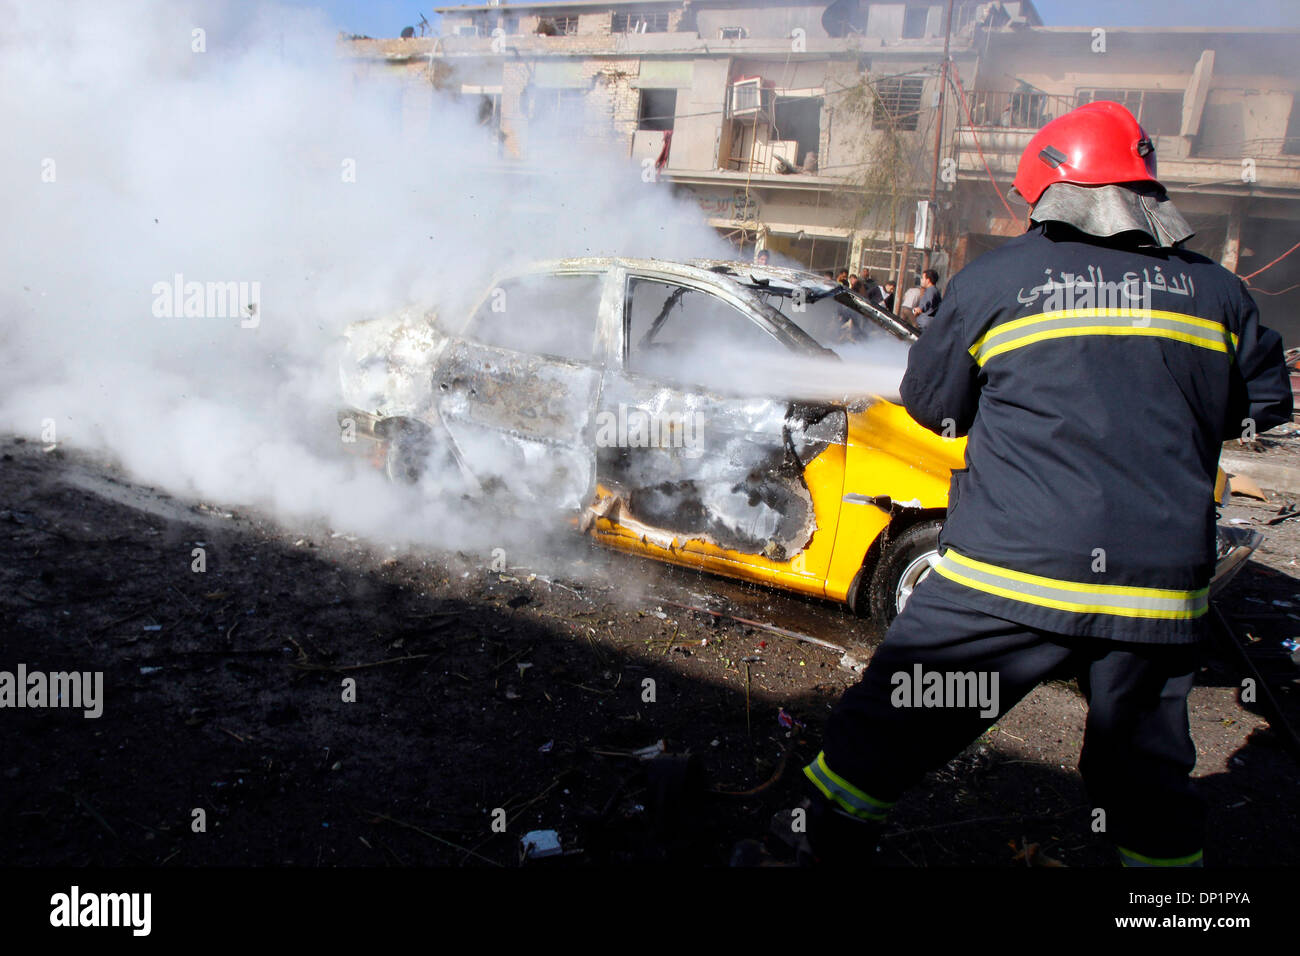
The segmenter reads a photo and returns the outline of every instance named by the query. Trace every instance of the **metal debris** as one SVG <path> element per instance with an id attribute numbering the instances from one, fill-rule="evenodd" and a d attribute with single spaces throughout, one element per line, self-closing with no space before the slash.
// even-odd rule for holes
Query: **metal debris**
<path id="1" fill-rule="evenodd" d="M 557 830 L 533 830 L 525 834 L 521 839 L 521 847 L 524 860 L 538 860 L 561 855 L 563 851 Z"/>

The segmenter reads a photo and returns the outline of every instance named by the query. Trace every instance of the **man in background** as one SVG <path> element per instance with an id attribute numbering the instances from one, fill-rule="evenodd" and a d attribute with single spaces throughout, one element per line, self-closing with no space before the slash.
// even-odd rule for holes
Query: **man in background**
<path id="1" fill-rule="evenodd" d="M 942 300 L 937 285 L 939 277 L 937 271 L 927 268 L 923 273 L 921 283 L 921 292 L 913 314 L 917 327 L 923 330 L 927 328 L 934 317 Z"/>
<path id="2" fill-rule="evenodd" d="M 894 281 L 888 280 L 882 285 L 882 295 L 881 304 L 885 312 L 893 313 L 895 304 L 895 295 L 896 285 Z"/>
<path id="3" fill-rule="evenodd" d="M 902 317 L 910 321 L 914 318 L 914 311 L 918 305 L 921 295 L 921 290 L 917 280 L 913 279 L 913 285 L 904 292 L 902 300 Z"/>
<path id="4" fill-rule="evenodd" d="M 861 295 L 870 301 L 875 290 L 879 289 L 879 284 L 872 276 L 870 269 L 864 267 L 861 271 L 860 277 L 861 287 Z"/>

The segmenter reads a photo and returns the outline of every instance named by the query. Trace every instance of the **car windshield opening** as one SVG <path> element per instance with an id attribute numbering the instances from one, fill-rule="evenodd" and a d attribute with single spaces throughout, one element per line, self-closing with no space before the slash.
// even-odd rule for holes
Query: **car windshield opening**
<path id="1" fill-rule="evenodd" d="M 899 319 L 875 308 L 847 288 L 816 299 L 812 293 L 786 288 L 761 288 L 755 290 L 764 303 L 781 314 L 824 348 L 835 350 L 854 345 L 871 345 L 876 343 L 908 341 L 915 330 Z"/>

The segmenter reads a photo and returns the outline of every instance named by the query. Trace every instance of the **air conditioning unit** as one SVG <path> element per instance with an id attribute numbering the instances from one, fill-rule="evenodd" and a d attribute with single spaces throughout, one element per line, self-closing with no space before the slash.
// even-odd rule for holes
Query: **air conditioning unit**
<path id="1" fill-rule="evenodd" d="M 770 111 L 773 89 L 765 84 L 761 77 L 741 78 L 731 84 L 728 97 L 728 116 L 733 119 L 744 120 L 756 120 L 766 117 Z"/>
<path id="2" fill-rule="evenodd" d="M 479 29 L 477 25 L 460 25 L 455 28 L 455 36 L 469 38 L 479 36 Z"/>
<path id="3" fill-rule="evenodd" d="M 913 248 L 920 250 L 933 248 L 933 244 L 935 228 L 935 204 L 928 201 L 917 201 Z"/>

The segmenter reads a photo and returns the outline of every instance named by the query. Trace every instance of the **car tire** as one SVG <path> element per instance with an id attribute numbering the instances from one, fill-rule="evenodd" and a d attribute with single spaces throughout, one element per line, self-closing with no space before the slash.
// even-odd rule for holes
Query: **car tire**
<path id="1" fill-rule="evenodd" d="M 872 617 L 883 626 L 888 627 L 896 617 L 913 590 L 931 571 L 931 562 L 939 556 L 939 536 L 944 522 L 938 520 L 927 520 L 911 526 L 887 543 L 872 575 L 869 590 L 869 602 Z"/>

